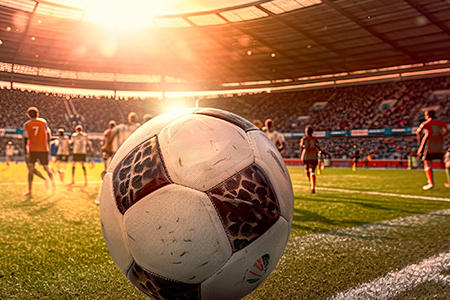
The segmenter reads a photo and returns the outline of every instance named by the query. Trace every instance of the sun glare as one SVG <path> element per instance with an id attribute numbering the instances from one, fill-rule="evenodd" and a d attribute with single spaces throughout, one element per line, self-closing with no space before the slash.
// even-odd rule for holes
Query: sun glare
<path id="1" fill-rule="evenodd" d="M 97 0 L 95 1 L 86 1 L 84 8 L 86 11 L 84 19 L 86 21 L 98 24 L 108 28 L 117 29 L 129 29 L 153 26 L 152 18 L 158 15 L 171 14 L 173 6 L 178 4 L 181 0 L 167 0 L 163 1 L 151 0 L 130 0 L 126 1 L 120 0 Z"/>

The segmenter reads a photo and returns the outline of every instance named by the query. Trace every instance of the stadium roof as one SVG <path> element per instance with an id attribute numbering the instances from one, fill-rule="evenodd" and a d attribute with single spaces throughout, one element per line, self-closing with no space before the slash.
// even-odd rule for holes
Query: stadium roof
<path id="1" fill-rule="evenodd" d="M 122 90 L 206 90 L 291 84 L 305 80 L 323 80 L 336 77 L 343 78 L 369 75 L 375 72 L 386 74 L 406 69 L 450 68 L 450 0 L 266 0 L 208 12 L 154 17 L 152 27 L 131 29 L 117 28 L 112 31 L 85 21 L 83 10 L 42 1 L 26 0 L 0 0 L 0 80 L 69 87 Z"/>

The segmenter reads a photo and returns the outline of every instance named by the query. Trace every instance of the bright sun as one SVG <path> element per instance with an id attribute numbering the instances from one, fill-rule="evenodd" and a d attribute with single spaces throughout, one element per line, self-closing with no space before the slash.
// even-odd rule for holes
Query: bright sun
<path id="1" fill-rule="evenodd" d="M 84 8 L 86 11 L 84 19 L 87 21 L 99 24 L 109 28 L 122 28 L 120 29 L 145 27 L 152 26 L 152 18 L 158 15 L 169 14 L 173 13 L 171 7 L 181 1 L 179 0 L 166 0 L 162 1 L 138 0 L 129 0 L 125 1 L 121 0 L 97 0 L 95 1 L 86 1 Z"/>

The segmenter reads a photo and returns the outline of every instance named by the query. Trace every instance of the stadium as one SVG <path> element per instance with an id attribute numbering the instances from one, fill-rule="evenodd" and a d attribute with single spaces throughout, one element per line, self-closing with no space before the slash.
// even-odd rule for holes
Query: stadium
<path id="1" fill-rule="evenodd" d="M 450 299 L 450 197 L 444 165 L 438 160 L 433 160 L 434 187 L 428 191 L 421 188 L 427 181 L 423 163 L 416 155 L 420 145 L 415 134 L 428 110 L 436 111 L 436 119 L 449 122 L 450 112 L 450 0 L 295 0 L 219 1 L 209 6 L 199 1 L 179 1 L 173 10 L 119 1 L 90 6 L 68 1 L 0 0 L 0 244 L 0 299 L 149 299 L 125 279 L 110 256 L 102 235 L 97 202 L 102 184 L 104 133 L 110 121 L 125 125 L 129 113 L 135 112 L 140 124 L 146 115 L 156 116 L 182 108 L 207 107 L 231 112 L 250 121 L 272 119 L 276 130 L 283 134 L 286 145 L 280 153 L 289 171 L 294 194 L 294 207 L 291 231 L 284 254 L 272 274 L 245 299 Z M 65 168 L 65 177 L 57 176 L 60 166 L 52 161 L 49 165 L 56 177 L 52 193 L 47 190 L 47 181 L 35 177 L 32 197 L 23 197 L 27 184 L 24 138 L 28 107 L 37 107 L 41 117 L 47 120 L 53 138 L 58 138 L 58 128 L 70 137 L 81 124 L 91 146 L 86 157 L 91 163 L 71 174 L 72 154 Z M 309 182 L 301 165 L 299 142 L 304 137 L 306 125 L 312 126 L 321 146 L 328 155 L 324 161 L 324 169 L 317 170 L 317 194 L 311 194 Z M 445 150 L 450 147 L 448 134 L 442 143 Z M 47 175 L 41 165 L 36 169 Z"/>

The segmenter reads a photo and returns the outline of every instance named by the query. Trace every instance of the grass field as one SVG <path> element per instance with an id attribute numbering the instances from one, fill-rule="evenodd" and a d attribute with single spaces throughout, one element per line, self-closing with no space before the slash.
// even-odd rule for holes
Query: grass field
<path id="1" fill-rule="evenodd" d="M 245 299 L 249 300 L 268 299 L 450 299 L 450 261 L 447 257 L 450 247 L 450 191 L 443 186 L 445 175 L 442 171 L 435 172 L 436 188 L 426 192 L 420 190 L 426 180 L 423 171 L 394 170 L 373 170 L 327 169 L 317 178 L 318 188 L 316 195 L 309 194 L 308 182 L 301 168 L 293 166 L 290 170 L 295 196 L 294 219 L 290 238 L 285 252 L 276 269 L 262 285 Z M 99 207 L 94 202 L 101 186 L 100 175 L 103 165 L 97 164 L 94 169 L 88 169 L 90 185 L 82 187 L 81 169 L 77 169 L 79 185 L 70 188 L 58 180 L 55 194 L 46 193 L 43 181 L 35 177 L 33 198 L 22 196 L 26 189 L 26 168 L 24 164 L 10 165 L 0 164 L 0 299 L 148 299 L 125 278 L 110 257 L 102 236 L 99 219 Z M 371 286 L 361 286 L 366 292 L 341 294 L 371 281 Z"/>

